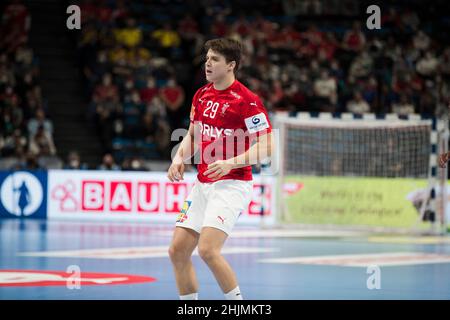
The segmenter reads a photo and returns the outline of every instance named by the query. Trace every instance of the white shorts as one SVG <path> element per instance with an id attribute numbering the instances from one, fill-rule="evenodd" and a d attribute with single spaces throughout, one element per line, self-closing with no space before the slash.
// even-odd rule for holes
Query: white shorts
<path id="1" fill-rule="evenodd" d="M 184 203 L 181 211 L 176 220 L 176 226 L 188 228 L 192 229 L 200 234 L 202 228 L 207 226 L 217 228 L 229 235 L 237 220 L 241 213 L 246 210 L 250 202 L 253 190 L 253 181 L 230 180 L 222 180 L 211 183 L 202 183 L 196 180 L 195 184 Z"/>

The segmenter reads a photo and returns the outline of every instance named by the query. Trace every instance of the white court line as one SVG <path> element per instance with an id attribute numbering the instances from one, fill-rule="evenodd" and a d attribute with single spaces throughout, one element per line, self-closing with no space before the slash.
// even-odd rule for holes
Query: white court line
<path id="1" fill-rule="evenodd" d="M 322 256 L 296 257 L 277 258 L 269 259 L 262 259 L 258 262 L 267 263 L 295 264 L 316 265 L 328 265 L 354 267 L 367 267 L 372 265 L 383 266 L 397 266 L 423 264 L 450 263 L 450 256 L 446 255 L 422 253 L 404 252 L 395 252 L 391 253 L 361 254 L 338 255 Z"/>
<path id="2" fill-rule="evenodd" d="M 306 230 L 235 230 L 231 232 L 230 238 L 279 238 L 302 237 L 340 237 L 363 236 L 367 234 L 360 232 L 346 231 Z M 174 231 L 158 231 L 152 233 L 153 235 L 164 236 L 172 236 Z"/>
<path id="3" fill-rule="evenodd" d="M 52 257 L 59 258 L 63 257 L 78 258 L 105 259 L 127 259 L 150 258 L 168 257 L 168 246 L 155 246 L 153 247 L 138 247 L 116 248 L 97 249 L 75 250 L 53 251 L 31 252 L 23 252 L 18 254 L 19 256 L 34 257 Z M 225 247 L 221 250 L 223 254 L 233 254 L 256 253 L 263 253 L 276 251 L 275 249 L 269 248 L 243 247 Z M 198 255 L 197 249 L 195 249 L 192 255 Z"/>

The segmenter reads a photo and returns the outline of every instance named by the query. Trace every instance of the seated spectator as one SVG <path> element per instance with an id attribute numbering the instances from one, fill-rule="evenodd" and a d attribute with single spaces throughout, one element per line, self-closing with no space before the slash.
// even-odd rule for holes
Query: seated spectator
<path id="1" fill-rule="evenodd" d="M 363 98 L 360 92 L 355 92 L 353 99 L 347 102 L 347 111 L 356 114 L 370 113 L 370 107 L 368 103 Z"/>
<path id="2" fill-rule="evenodd" d="M 20 129 L 15 129 L 13 134 L 4 138 L 3 145 L 0 151 L 1 156 L 3 157 L 14 156 L 19 157 L 25 154 L 26 153 L 27 143 L 27 138 L 21 133 Z"/>
<path id="3" fill-rule="evenodd" d="M 164 23 L 163 28 L 155 30 L 152 34 L 152 37 L 159 41 L 159 45 L 163 48 L 167 48 L 178 47 L 180 44 L 180 37 L 176 31 L 172 29 L 170 23 Z"/>
<path id="4" fill-rule="evenodd" d="M 183 88 L 177 84 L 175 78 L 170 78 L 167 83 L 167 86 L 162 88 L 160 91 L 160 96 L 162 100 L 166 105 L 168 109 L 172 112 L 176 112 L 181 106 L 184 102 L 185 97 Z"/>
<path id="5" fill-rule="evenodd" d="M 39 163 L 38 159 L 38 155 L 31 153 L 33 152 L 28 152 L 27 154 L 21 157 L 21 161 L 18 164 L 18 170 L 39 170 L 44 169 Z"/>
<path id="6" fill-rule="evenodd" d="M 156 86 L 156 82 L 154 78 L 153 77 L 149 77 L 146 83 L 146 87 L 142 88 L 140 92 L 140 95 L 141 99 L 144 103 L 148 103 L 152 101 L 154 97 L 158 95 L 159 91 L 159 90 Z"/>
<path id="7" fill-rule="evenodd" d="M 276 80 L 272 82 L 271 93 L 268 98 L 268 100 L 270 107 L 275 109 L 279 107 L 280 104 L 283 99 L 285 94 L 280 81 Z"/>
<path id="8" fill-rule="evenodd" d="M 413 39 L 413 47 L 419 50 L 424 51 L 428 49 L 431 43 L 431 39 L 430 38 L 423 30 L 419 30 L 416 34 Z"/>
<path id="9" fill-rule="evenodd" d="M 37 156 L 54 156 L 56 153 L 56 149 L 51 135 L 46 132 L 43 125 L 38 127 L 37 131 L 34 135 L 30 140 L 29 151 L 33 154 Z"/>
<path id="10" fill-rule="evenodd" d="M 404 94 L 403 93 L 400 97 L 400 101 L 392 105 L 392 112 L 401 115 L 413 114 L 415 111 L 414 105 L 411 104 L 408 97 Z"/>
<path id="11" fill-rule="evenodd" d="M 130 15 L 130 12 L 126 5 L 126 0 L 116 0 L 116 5 L 112 12 L 111 17 L 112 21 L 119 25 L 121 24 L 121 21 L 125 21 Z"/>
<path id="12" fill-rule="evenodd" d="M 7 52 L 13 52 L 21 45 L 25 44 L 28 40 L 28 34 L 31 24 L 31 20 L 29 12 L 26 6 L 22 4 L 21 0 L 12 0 L 10 4 L 5 7 L 3 14 L 1 18 L 2 25 L 1 26 L 1 34 L 5 36 L 0 37 L 0 49 L 4 50 Z"/>
<path id="13" fill-rule="evenodd" d="M 178 32 L 183 39 L 188 40 L 192 40 L 196 38 L 199 31 L 198 23 L 197 22 L 193 17 L 192 15 L 188 13 L 184 17 L 179 23 L 178 26 Z"/>
<path id="14" fill-rule="evenodd" d="M 425 56 L 418 60 L 416 65 L 416 69 L 419 74 L 426 77 L 432 76 L 436 73 L 439 61 L 433 53 L 429 51 L 425 52 Z"/>
<path id="15" fill-rule="evenodd" d="M 102 83 L 96 86 L 94 93 L 93 99 L 95 103 L 115 103 L 119 101 L 118 89 L 117 86 L 112 83 L 112 79 L 111 75 L 108 73 L 104 75 L 102 79 Z"/>
<path id="16" fill-rule="evenodd" d="M 143 160 L 141 158 L 135 157 L 131 157 L 133 158 L 126 158 L 122 163 L 122 170 L 127 171 L 145 171 L 147 170 L 144 166 Z"/>
<path id="17" fill-rule="evenodd" d="M 223 37 L 227 35 L 228 33 L 228 25 L 225 20 L 225 16 L 222 14 L 218 14 L 214 19 L 213 23 L 210 25 L 210 29 L 209 31 L 212 37 Z"/>
<path id="18" fill-rule="evenodd" d="M 361 30 L 361 26 L 360 22 L 355 22 L 353 25 L 352 30 L 347 31 L 344 36 L 343 43 L 343 47 L 347 50 L 355 52 L 359 52 L 364 48 L 366 41 L 365 35 L 364 34 Z"/>
<path id="19" fill-rule="evenodd" d="M 109 170 L 116 171 L 121 170 L 120 166 L 117 165 L 113 157 L 110 153 L 108 153 L 103 156 L 102 164 L 97 168 L 100 170 Z"/>
<path id="20" fill-rule="evenodd" d="M 38 109 L 35 114 L 35 118 L 30 119 L 27 127 L 30 138 L 34 136 L 37 132 L 39 127 L 42 126 L 45 132 L 49 135 L 53 135 L 53 125 L 51 121 L 51 120 L 46 119 L 45 114 L 43 109 Z"/>
<path id="21" fill-rule="evenodd" d="M 85 163 L 81 163 L 80 156 L 78 152 L 76 151 L 72 151 L 68 154 L 66 163 L 64 165 L 63 169 L 70 170 L 87 170 L 88 168 L 87 164 Z"/>
<path id="22" fill-rule="evenodd" d="M 124 125 L 128 136 L 136 137 L 136 131 L 139 124 L 140 119 L 145 110 L 145 106 L 142 102 L 138 91 L 134 90 L 132 93 L 129 101 L 125 101 L 123 107 Z"/>
<path id="23" fill-rule="evenodd" d="M 336 105 L 337 99 L 337 87 L 336 80 L 330 76 L 327 70 L 323 70 L 320 75 L 320 77 L 314 81 L 314 92 L 317 98 L 319 98 L 318 102 L 318 106 L 321 111 L 330 111 L 334 110 L 334 106 Z"/>
<path id="24" fill-rule="evenodd" d="M 114 33 L 116 41 L 120 44 L 122 44 L 130 48 L 137 46 L 141 43 L 142 39 L 142 31 L 137 26 L 136 28 L 136 23 L 135 19 L 131 18 L 129 18 L 126 22 L 126 27 L 122 29 L 116 29 Z"/>
<path id="25" fill-rule="evenodd" d="M 155 138 L 157 133 L 158 126 L 158 122 L 156 117 L 151 113 L 146 112 L 144 115 L 139 126 L 139 136 L 143 138 L 145 142 L 155 142 Z"/>
<path id="26" fill-rule="evenodd" d="M 373 64 L 373 60 L 372 58 L 367 51 L 363 51 L 354 59 L 350 67 L 350 75 L 356 78 L 367 77 L 371 73 Z"/>
<path id="27" fill-rule="evenodd" d="M 232 24 L 231 28 L 232 32 L 237 33 L 241 38 L 245 37 L 249 32 L 250 34 L 251 27 L 250 23 L 247 20 L 244 14 L 240 14 L 237 20 Z"/>

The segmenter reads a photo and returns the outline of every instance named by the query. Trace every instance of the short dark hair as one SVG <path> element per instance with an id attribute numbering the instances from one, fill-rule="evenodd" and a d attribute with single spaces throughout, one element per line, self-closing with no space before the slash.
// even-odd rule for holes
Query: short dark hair
<path id="1" fill-rule="evenodd" d="M 235 61 L 236 65 L 234 72 L 238 70 L 240 63 L 242 51 L 242 46 L 240 42 L 236 40 L 228 38 L 219 38 L 215 39 L 209 40 L 204 44 L 205 53 L 210 49 L 224 56 L 227 63 L 232 62 L 230 61 Z"/>

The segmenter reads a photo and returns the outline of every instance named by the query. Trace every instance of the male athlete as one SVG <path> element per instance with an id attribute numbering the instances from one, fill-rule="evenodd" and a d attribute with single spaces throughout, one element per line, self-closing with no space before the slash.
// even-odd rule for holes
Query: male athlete
<path id="1" fill-rule="evenodd" d="M 241 44 L 234 40 L 222 38 L 207 41 L 205 45 L 206 56 L 205 73 L 208 84 L 199 89 L 193 97 L 188 134 L 184 137 L 168 171 L 168 177 L 171 182 L 183 180 L 184 165 L 198 150 L 200 157 L 197 179 L 183 206 L 182 210 L 177 220 L 169 253 L 173 266 L 177 285 L 181 300 L 198 300 L 198 285 L 191 258 L 192 251 L 198 246 L 199 255 L 206 263 L 214 275 L 227 300 L 243 300 L 235 273 L 221 254 L 221 250 L 238 217 L 249 205 L 253 188 L 251 166 L 270 156 L 272 151 L 272 130 L 267 113 L 259 98 L 235 78 L 235 73 L 238 69 L 241 57 Z"/>

